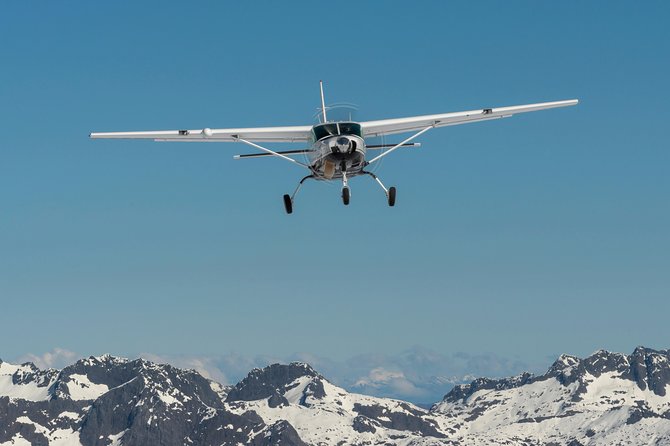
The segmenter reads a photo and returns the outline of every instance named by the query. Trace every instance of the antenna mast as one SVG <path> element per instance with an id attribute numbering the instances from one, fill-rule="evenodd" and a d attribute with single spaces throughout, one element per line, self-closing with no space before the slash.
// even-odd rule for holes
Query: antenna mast
<path id="1" fill-rule="evenodd" d="M 323 82 L 324 81 L 320 80 L 320 84 L 321 102 L 322 108 L 323 122 L 325 123 L 327 122 L 326 109 L 324 95 L 323 86 Z"/>

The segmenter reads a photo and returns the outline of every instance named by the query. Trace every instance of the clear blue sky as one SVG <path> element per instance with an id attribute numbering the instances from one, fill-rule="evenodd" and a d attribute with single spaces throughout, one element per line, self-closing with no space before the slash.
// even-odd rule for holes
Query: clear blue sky
<path id="1" fill-rule="evenodd" d="M 583 355 L 601 347 L 630 353 L 637 344 L 670 348 L 670 208 L 670 123 L 668 2 L 588 2 L 302 2 L 24 2 L 3 2 L 0 30 L 0 357 L 10 358 L 62 348 L 85 354 L 217 355 L 227 353 L 282 355 L 304 352 L 338 360 L 369 352 L 392 355 L 416 345 L 444 354 L 490 352 L 532 363 L 563 352 Z M 580 106 L 519 116 L 512 119 L 436 130 L 420 138 L 424 146 L 389 156 L 378 173 L 385 182 L 398 188 L 397 208 L 389 209 L 378 187 L 365 177 L 352 180 L 352 205 L 342 207 L 338 186 L 306 184 L 290 217 L 284 214 L 280 195 L 292 191 L 302 171 L 278 159 L 233 161 L 232 154 L 248 152 L 243 146 L 226 144 L 162 144 L 138 141 L 90 141 L 89 131 L 133 130 L 309 124 L 319 103 L 318 80 L 325 80 L 327 101 L 357 103 L 363 120 L 576 98 Z"/>

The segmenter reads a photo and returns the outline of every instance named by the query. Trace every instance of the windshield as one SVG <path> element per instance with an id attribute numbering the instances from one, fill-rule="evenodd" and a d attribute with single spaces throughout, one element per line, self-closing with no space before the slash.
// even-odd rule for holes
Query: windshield
<path id="1" fill-rule="evenodd" d="M 314 136 L 317 141 L 329 136 L 342 135 L 349 135 L 362 136 L 360 123 L 343 122 L 341 123 L 333 123 L 317 125 L 313 129 Z"/>
<path id="2" fill-rule="evenodd" d="M 347 122 L 339 123 L 340 134 L 349 135 L 362 136 L 361 125 L 357 123 Z"/>

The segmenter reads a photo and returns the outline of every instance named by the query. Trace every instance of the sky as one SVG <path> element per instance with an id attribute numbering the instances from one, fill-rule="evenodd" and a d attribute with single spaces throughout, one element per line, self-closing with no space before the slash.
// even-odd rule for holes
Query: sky
<path id="1" fill-rule="evenodd" d="M 0 28 L 0 359 L 110 354 L 224 363 L 234 357 L 244 366 L 271 359 L 315 358 L 334 371 L 367 357 L 369 367 L 347 382 L 387 373 L 410 373 L 412 364 L 436 374 L 500 375 L 548 367 L 561 352 L 584 356 L 600 348 L 629 353 L 637 346 L 670 348 L 670 235 L 670 147 L 668 143 L 670 43 L 667 33 L 668 2 L 586 2 L 201 2 L 186 7 L 182 2 L 3 2 Z M 389 208 L 380 189 L 368 178 L 353 178 L 351 206 L 342 206 L 338 184 L 308 183 L 299 193 L 291 216 L 284 213 L 281 195 L 292 192 L 304 172 L 281 159 L 232 160 L 250 148 L 236 144 L 190 144 L 89 140 L 89 132 L 311 124 L 319 104 L 318 80 L 324 79 L 327 103 L 356 103 L 359 119 L 368 120 L 578 98 L 579 106 L 516 116 L 510 119 L 433 130 L 419 137 L 420 149 L 399 150 L 385 159 L 376 174 L 398 189 L 396 208 Z M 422 352 L 435 361 L 414 361 L 413 352 Z M 462 358 L 489 358 L 469 366 Z"/>

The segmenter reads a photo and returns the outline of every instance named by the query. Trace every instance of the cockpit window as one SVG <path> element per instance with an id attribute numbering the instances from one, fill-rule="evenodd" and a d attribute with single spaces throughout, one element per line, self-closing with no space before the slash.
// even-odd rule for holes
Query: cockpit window
<path id="1" fill-rule="evenodd" d="M 334 124 L 325 124 L 313 127 L 313 130 L 315 138 L 317 141 L 329 136 L 333 136 L 338 134 L 337 129 L 337 125 L 333 123 Z"/>
<path id="2" fill-rule="evenodd" d="M 361 132 L 361 128 L 360 124 L 356 123 L 346 122 L 342 122 L 344 123 L 339 123 L 340 133 L 344 135 L 349 135 L 362 136 Z"/>
<path id="3" fill-rule="evenodd" d="M 331 123 L 319 125 L 313 128 L 315 139 L 317 141 L 329 136 L 342 135 L 349 135 L 362 136 L 361 128 L 360 124 L 349 122 L 343 122 L 341 123 Z"/>

